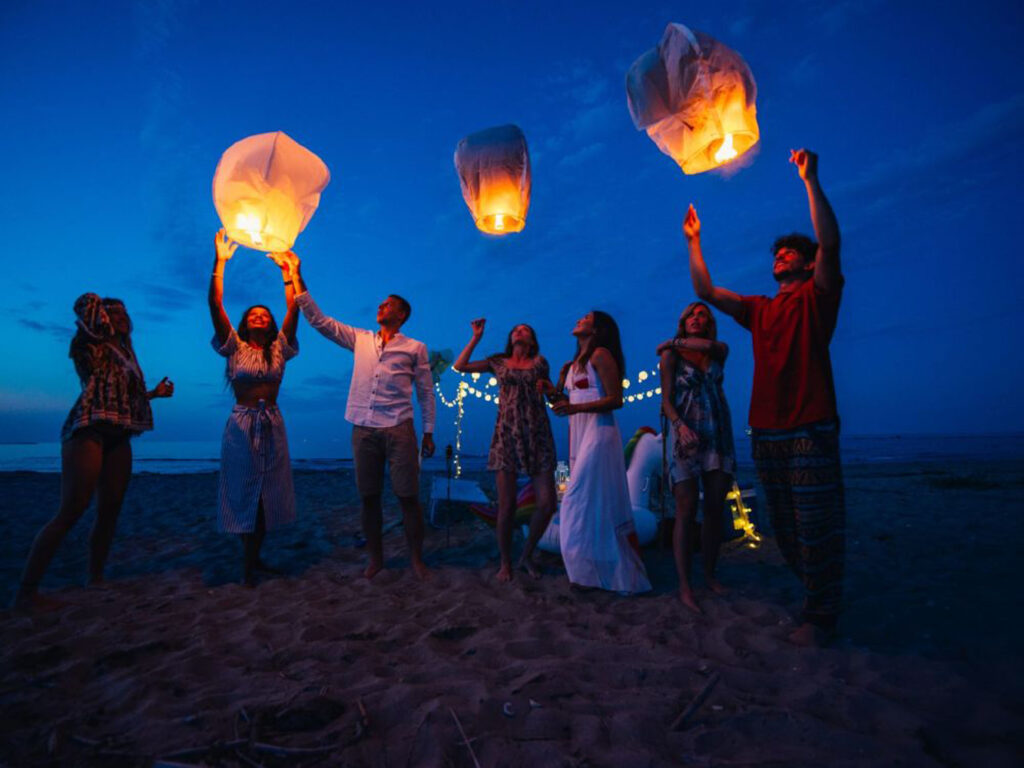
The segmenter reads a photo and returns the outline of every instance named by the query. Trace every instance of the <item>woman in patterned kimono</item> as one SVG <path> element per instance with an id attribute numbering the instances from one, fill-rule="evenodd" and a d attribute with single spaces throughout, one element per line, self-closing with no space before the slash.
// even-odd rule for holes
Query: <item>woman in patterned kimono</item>
<path id="1" fill-rule="evenodd" d="M 536 507 L 531 517 L 529 532 L 519 563 L 534 579 L 541 575 L 532 559 L 533 552 L 554 513 L 555 503 L 554 469 L 556 464 L 554 442 L 544 400 L 538 384 L 550 386 L 548 362 L 540 354 L 535 331 L 527 324 L 518 324 L 510 331 L 504 352 L 479 361 L 470 361 L 473 352 L 483 334 L 486 320 L 482 318 L 472 321 L 472 337 L 453 365 L 454 370 L 465 373 L 493 373 L 499 383 L 498 414 L 486 467 L 495 472 L 498 492 L 498 515 L 496 529 L 501 561 L 497 577 L 500 582 L 512 581 L 511 553 L 517 494 L 516 475 L 530 476 L 536 496 Z"/>
<path id="2" fill-rule="evenodd" d="M 569 398 L 556 400 L 552 406 L 557 414 L 569 416 L 570 478 L 560 509 L 559 539 L 562 556 L 570 583 L 582 587 L 594 587 L 626 594 L 645 592 L 651 588 L 641 556 L 633 522 L 621 436 L 613 412 L 623 405 L 622 381 L 625 368 L 618 328 L 613 318 L 604 312 L 594 311 L 580 318 L 573 331 L 578 346 L 574 359 L 563 367 L 558 383 L 548 394 L 556 394 L 565 386 Z"/>
<path id="3" fill-rule="evenodd" d="M 673 538 L 673 548 L 680 585 L 679 596 L 683 604 L 697 613 L 701 613 L 690 584 L 690 569 L 693 557 L 692 525 L 698 502 L 698 482 L 704 487 L 702 549 L 705 583 L 719 595 L 725 591 L 714 575 L 722 538 L 725 497 L 734 480 L 735 456 L 730 414 L 723 390 L 724 363 L 729 351 L 727 345 L 717 340 L 716 322 L 708 306 L 700 301 L 687 306 L 680 317 L 676 336 L 658 347 L 661 363 L 662 409 L 672 427 L 668 432 L 671 459 L 670 474 L 676 510 Z"/>
<path id="4" fill-rule="evenodd" d="M 74 304 L 78 330 L 71 343 L 70 352 L 83 389 L 62 427 L 61 503 L 57 515 L 40 530 L 30 552 L 15 601 L 15 609 L 26 611 L 39 607 L 58 607 L 60 603 L 37 596 L 38 585 L 61 542 L 85 511 L 94 493 L 97 497 L 96 520 L 90 535 L 89 583 L 101 582 L 119 514 L 132 470 L 131 438 L 153 428 L 150 399 L 173 396 L 174 386 L 166 377 L 152 390 L 147 390 L 131 341 L 131 321 L 120 299 L 102 298 L 93 293 L 85 293 Z"/>
<path id="5" fill-rule="evenodd" d="M 219 485 L 218 531 L 241 534 L 243 545 L 243 580 L 246 585 L 253 586 L 256 571 L 273 572 L 259 557 L 266 530 L 293 522 L 295 517 L 295 497 L 285 425 L 276 403 L 286 363 L 298 353 L 296 338 L 298 310 L 294 303 L 294 286 L 289 263 L 276 254 L 268 254 L 282 270 L 287 310 L 280 332 L 269 309 L 261 305 L 250 307 L 244 312 L 237 331 L 232 326 L 223 308 L 223 274 L 226 263 L 238 248 L 221 229 L 215 237 L 215 260 L 209 288 L 209 305 L 215 333 L 212 343 L 215 350 L 227 359 L 225 375 L 232 387 L 236 402 L 223 433 Z"/>

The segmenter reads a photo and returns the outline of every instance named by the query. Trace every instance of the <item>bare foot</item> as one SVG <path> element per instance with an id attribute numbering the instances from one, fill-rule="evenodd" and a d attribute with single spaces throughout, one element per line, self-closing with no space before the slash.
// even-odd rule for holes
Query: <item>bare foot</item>
<path id="1" fill-rule="evenodd" d="M 371 579 L 379 573 L 383 568 L 383 563 L 372 559 L 371 561 L 364 570 L 363 574 L 366 579 Z"/>
<path id="2" fill-rule="evenodd" d="M 697 603 L 691 589 L 684 588 L 680 588 L 679 594 L 679 598 L 683 605 L 696 614 L 702 614 L 703 612 Z"/>
<path id="3" fill-rule="evenodd" d="M 818 626 L 809 622 L 805 622 L 795 629 L 788 637 L 789 641 L 795 645 L 803 647 L 816 648 L 822 648 L 829 644 L 835 633 L 829 632 Z"/>
<path id="4" fill-rule="evenodd" d="M 729 589 L 723 585 L 716 579 L 713 577 L 706 577 L 705 579 L 707 587 L 717 595 L 725 595 L 729 593 Z"/>
<path id="5" fill-rule="evenodd" d="M 422 581 L 429 581 L 432 577 L 432 571 L 421 561 L 413 561 L 412 566 L 413 570 L 418 579 Z"/>
<path id="6" fill-rule="evenodd" d="M 512 582 L 514 575 L 510 566 L 506 563 L 501 565 L 496 575 L 499 582 L 505 583 Z"/>
<path id="7" fill-rule="evenodd" d="M 525 571 L 527 573 L 534 579 L 541 579 L 541 572 L 532 558 L 521 558 L 518 564 L 518 568 Z"/>

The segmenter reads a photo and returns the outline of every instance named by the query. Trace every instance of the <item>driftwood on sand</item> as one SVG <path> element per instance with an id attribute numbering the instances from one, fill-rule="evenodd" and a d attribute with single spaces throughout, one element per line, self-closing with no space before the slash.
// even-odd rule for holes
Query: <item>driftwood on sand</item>
<path id="1" fill-rule="evenodd" d="M 708 697 L 720 680 L 720 673 L 716 671 L 709 678 L 702 689 L 692 700 L 689 704 L 675 719 L 669 727 L 669 731 L 674 731 L 685 726 L 688 721 L 696 712 Z"/>

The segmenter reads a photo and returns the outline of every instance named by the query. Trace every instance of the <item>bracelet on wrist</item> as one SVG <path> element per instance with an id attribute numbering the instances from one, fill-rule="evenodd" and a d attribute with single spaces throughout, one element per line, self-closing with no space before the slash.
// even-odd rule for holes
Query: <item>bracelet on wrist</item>
<path id="1" fill-rule="evenodd" d="M 284 285 L 293 285 L 295 281 L 291 280 L 286 280 L 288 281 L 284 281 Z"/>

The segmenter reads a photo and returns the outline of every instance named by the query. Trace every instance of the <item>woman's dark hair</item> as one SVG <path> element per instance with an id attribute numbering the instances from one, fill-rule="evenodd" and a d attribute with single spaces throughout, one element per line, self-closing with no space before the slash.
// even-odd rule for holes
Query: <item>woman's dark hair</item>
<path id="1" fill-rule="evenodd" d="M 79 376 L 84 379 L 92 373 L 87 362 L 91 357 L 86 353 L 89 347 L 99 342 L 117 341 L 137 365 L 136 359 L 130 336 L 133 326 L 123 302 L 115 298 L 101 298 L 95 293 L 85 293 L 76 300 L 74 309 L 77 316 L 77 330 L 70 344 L 69 355 L 73 360 Z M 120 337 L 114 330 L 105 309 L 114 305 L 121 307 L 128 321 L 128 332 Z"/>
<path id="2" fill-rule="evenodd" d="M 120 306 L 128 320 L 129 329 L 127 335 L 130 335 L 133 329 L 133 324 L 130 316 L 127 312 L 124 302 L 120 298 L 106 297 L 102 299 L 102 307 L 106 308 L 113 305 Z"/>
<path id="3" fill-rule="evenodd" d="M 605 347 L 612 356 L 619 368 L 619 374 L 620 378 L 625 376 L 625 362 L 621 344 L 619 329 L 614 319 L 607 313 L 597 310 L 591 310 L 594 317 L 594 334 L 591 346 L 591 352 L 598 347 Z M 577 340 L 577 359 L 580 352 L 580 342 Z"/>
<path id="4" fill-rule="evenodd" d="M 273 361 L 272 356 L 272 346 L 278 335 L 279 330 L 273 315 L 270 309 L 264 305 L 253 305 L 246 309 L 243 314 L 237 330 L 237 334 L 240 340 L 244 342 L 248 342 L 250 337 L 250 330 L 248 324 L 249 313 L 254 309 L 261 308 L 267 311 L 270 317 L 265 340 L 262 347 L 264 356 L 268 366 L 272 365 Z"/>
<path id="5" fill-rule="evenodd" d="M 504 355 L 506 357 L 510 357 L 513 352 L 513 346 L 512 335 L 517 328 L 524 327 L 530 332 L 531 340 L 527 355 L 531 358 L 536 357 L 539 353 L 539 343 L 534 329 L 529 325 L 525 323 L 520 323 L 513 326 L 508 335 Z"/>
<path id="6" fill-rule="evenodd" d="M 703 307 L 707 312 L 710 318 L 708 326 L 708 338 L 713 341 L 717 340 L 717 324 L 715 316 L 708 305 L 703 302 L 697 301 L 688 305 L 681 313 L 675 338 L 687 338 L 687 333 L 685 327 L 686 319 L 699 307 Z"/>
<path id="7" fill-rule="evenodd" d="M 815 259 L 818 247 L 818 243 L 806 235 L 799 233 L 791 233 L 779 237 L 775 240 L 771 248 L 771 252 L 773 256 L 780 250 L 785 248 L 789 248 L 801 254 L 805 262 L 809 263 L 813 263 Z"/>

